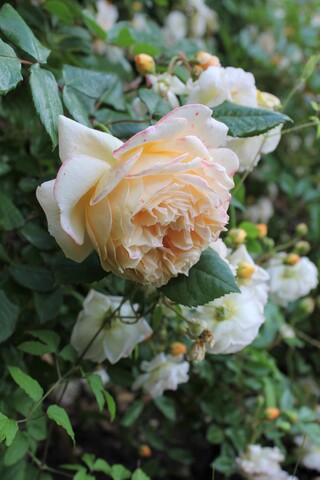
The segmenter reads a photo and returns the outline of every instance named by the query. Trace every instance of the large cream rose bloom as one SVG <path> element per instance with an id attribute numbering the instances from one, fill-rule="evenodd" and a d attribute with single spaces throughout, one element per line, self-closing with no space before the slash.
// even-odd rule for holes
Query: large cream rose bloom
<path id="1" fill-rule="evenodd" d="M 228 221 L 227 209 L 230 201 L 229 189 L 233 187 L 232 176 L 238 168 L 237 156 L 230 150 L 218 147 L 226 142 L 227 126 L 211 118 L 211 109 L 201 105 L 188 105 L 174 110 L 154 125 L 137 134 L 125 143 L 110 135 L 88 128 L 62 116 L 59 117 L 59 151 L 62 163 L 56 179 L 43 183 L 37 190 L 37 197 L 47 216 L 49 232 L 53 235 L 67 257 L 78 262 L 83 261 L 94 249 L 98 252 L 103 268 L 129 279 L 159 287 L 180 273 L 187 274 L 189 270 L 199 259 L 200 255 L 212 241 L 216 240 Z"/>

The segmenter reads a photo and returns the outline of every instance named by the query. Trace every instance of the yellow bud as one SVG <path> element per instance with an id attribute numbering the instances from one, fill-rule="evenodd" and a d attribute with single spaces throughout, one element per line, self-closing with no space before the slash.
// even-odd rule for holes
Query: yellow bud
<path id="1" fill-rule="evenodd" d="M 261 237 L 265 237 L 267 235 L 268 229 L 267 225 L 265 224 L 256 224 L 256 226 L 258 230 L 258 236 Z"/>
<path id="2" fill-rule="evenodd" d="M 152 456 L 152 452 L 151 448 L 147 445 L 144 444 L 139 447 L 139 455 L 144 458 L 148 458 Z"/>
<path id="3" fill-rule="evenodd" d="M 195 361 L 197 363 L 202 361 L 205 357 L 205 351 L 206 353 L 205 345 L 204 343 L 198 340 L 192 344 L 189 356 L 191 360 Z"/>
<path id="4" fill-rule="evenodd" d="M 238 244 L 242 244 L 244 241 L 247 235 L 247 232 L 244 230 L 240 228 L 232 228 L 228 233 L 228 235 L 234 243 Z"/>
<path id="5" fill-rule="evenodd" d="M 186 353 L 187 349 L 186 345 L 180 342 L 174 342 L 171 344 L 171 348 L 170 352 L 172 356 L 182 355 Z"/>
<path id="6" fill-rule="evenodd" d="M 141 74 L 153 73 L 155 70 L 155 64 L 154 60 L 150 55 L 141 53 L 143 54 L 136 55 L 135 58 L 135 64 L 137 71 Z"/>
<path id="7" fill-rule="evenodd" d="M 293 266 L 297 264 L 300 260 L 301 257 L 297 254 L 293 253 L 289 253 L 285 259 L 284 258 L 284 263 L 287 265 Z"/>
<path id="8" fill-rule="evenodd" d="M 280 410 L 278 408 L 274 407 L 267 407 L 265 410 L 265 415 L 268 420 L 274 420 L 278 418 L 280 414 Z"/>
<path id="9" fill-rule="evenodd" d="M 237 275 L 239 278 L 246 279 L 250 279 L 254 273 L 255 271 L 255 267 L 251 264 L 248 262 L 243 261 L 245 262 L 240 262 L 237 268 Z"/>
<path id="10" fill-rule="evenodd" d="M 216 67 L 220 67 L 221 66 L 219 58 L 207 52 L 201 51 L 199 51 L 196 55 L 196 62 L 198 63 L 202 70 L 206 70 L 208 68 L 212 66 Z"/>

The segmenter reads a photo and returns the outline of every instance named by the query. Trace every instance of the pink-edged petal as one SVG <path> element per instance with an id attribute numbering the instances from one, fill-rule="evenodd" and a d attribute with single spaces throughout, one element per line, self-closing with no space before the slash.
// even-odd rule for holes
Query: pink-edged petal
<path id="1" fill-rule="evenodd" d="M 236 153 L 229 148 L 218 148 L 220 149 L 215 149 L 211 151 L 214 164 L 215 163 L 217 163 L 224 167 L 228 175 L 232 177 L 237 171 L 239 167 L 239 161 L 237 156 Z"/>
<path id="2" fill-rule="evenodd" d="M 71 158 L 65 161 L 59 170 L 54 187 L 54 194 L 60 210 L 61 216 L 61 225 L 63 229 L 79 245 L 83 244 L 85 232 L 85 205 L 90 199 L 86 202 L 82 201 L 84 196 L 94 187 L 101 177 L 110 167 L 104 162 L 88 156 L 80 155 L 75 158 Z"/>
<path id="3" fill-rule="evenodd" d="M 90 253 L 94 249 L 90 240 L 86 235 L 82 245 L 77 245 L 70 236 L 67 235 L 61 227 L 60 222 L 60 212 L 53 192 L 55 180 L 47 181 L 37 188 L 36 194 L 37 198 L 47 217 L 48 227 L 49 233 L 54 237 L 66 256 L 71 259 L 77 262 L 82 262 Z"/>
<path id="4" fill-rule="evenodd" d="M 216 148 L 225 143 L 228 128 L 222 123 L 215 120 L 211 117 L 212 112 L 207 106 L 195 104 L 196 105 L 187 105 L 175 109 L 164 117 L 154 125 L 140 132 L 135 135 L 114 152 L 114 156 L 118 158 L 125 153 L 134 148 L 153 142 L 163 142 L 172 139 L 176 139 L 186 137 L 191 135 L 199 138 L 206 148 Z"/>
<path id="5" fill-rule="evenodd" d="M 112 165 L 115 161 L 112 152 L 124 143 L 112 135 L 89 128 L 64 116 L 60 115 L 58 121 L 59 145 L 59 154 L 62 162 L 79 154 L 86 155 L 102 160 Z"/>
<path id="6" fill-rule="evenodd" d="M 101 178 L 95 190 L 93 198 L 90 202 L 90 205 L 94 205 L 102 200 L 113 190 L 132 168 L 135 164 L 141 155 L 142 149 L 137 152 L 130 158 L 128 160 L 122 161 L 121 160 Z"/>

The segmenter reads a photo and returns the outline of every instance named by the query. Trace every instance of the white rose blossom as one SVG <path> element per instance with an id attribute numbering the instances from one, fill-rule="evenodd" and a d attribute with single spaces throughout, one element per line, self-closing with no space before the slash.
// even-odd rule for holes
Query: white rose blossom
<path id="1" fill-rule="evenodd" d="M 252 205 L 247 206 L 246 215 L 249 220 L 254 223 L 259 223 L 259 222 L 267 224 L 274 213 L 274 209 L 272 201 L 267 197 L 261 197 Z"/>
<path id="2" fill-rule="evenodd" d="M 221 104 L 226 100 L 244 106 L 256 108 L 263 108 L 273 110 L 280 106 L 280 102 L 278 98 L 268 93 L 258 91 L 255 84 L 254 76 L 240 68 L 229 67 L 225 67 L 210 67 L 205 70 L 196 81 L 188 80 L 187 87 L 189 94 L 188 103 L 201 103 L 212 108 Z M 245 138 L 228 137 L 227 143 L 229 148 L 235 151 L 239 159 L 240 166 L 240 170 L 245 170 L 252 169 L 259 161 L 261 154 L 266 154 L 275 150 L 281 138 L 281 126 L 278 126 L 264 134 Z"/>
<path id="3" fill-rule="evenodd" d="M 278 447 L 263 447 L 259 445 L 249 445 L 246 451 L 239 456 L 236 460 L 239 470 L 246 480 L 298 480 L 297 477 L 292 476 L 281 468 L 280 463 L 284 460 L 284 456 L 281 452 Z"/>
<path id="4" fill-rule="evenodd" d="M 147 81 L 150 82 L 153 91 L 168 100 L 169 104 L 173 109 L 179 107 L 180 105 L 177 95 L 182 95 L 187 93 L 186 86 L 177 76 L 167 73 L 161 74 L 149 74 L 147 77 Z"/>
<path id="5" fill-rule="evenodd" d="M 320 472 L 320 445 L 316 445 L 312 443 L 309 439 L 299 436 L 294 438 L 296 445 L 302 449 L 302 453 L 300 450 L 298 453 L 300 458 L 301 454 L 301 463 L 305 468 L 313 470 Z"/>
<path id="6" fill-rule="evenodd" d="M 316 265 L 310 261 L 308 257 L 301 257 L 299 261 L 294 265 L 288 265 L 283 262 L 288 254 L 281 252 L 271 259 L 267 270 L 270 276 L 270 291 L 271 299 L 278 305 L 285 307 L 290 303 L 306 295 L 318 285 L 318 271 Z"/>
<path id="7" fill-rule="evenodd" d="M 120 309 L 114 316 L 104 327 L 97 336 L 86 352 L 83 358 L 100 363 L 106 359 L 113 364 L 130 355 L 137 344 L 143 341 L 152 334 L 152 330 L 147 321 L 142 318 L 136 322 L 134 318 L 135 314 L 129 301 L 124 302 L 121 306 L 122 297 L 104 295 L 94 290 L 91 290 L 84 301 L 83 306 L 83 310 L 80 312 L 72 332 L 71 340 L 71 344 L 80 355 L 83 352 L 94 335 L 98 332 L 106 318 L 116 309 L 120 307 Z M 138 306 L 133 305 L 134 309 Z"/>
<path id="8" fill-rule="evenodd" d="M 189 362 L 183 360 L 183 356 L 181 355 L 173 356 L 160 353 L 154 359 L 149 362 L 144 360 L 141 365 L 141 369 L 146 372 L 138 376 L 133 385 L 133 390 L 136 390 L 142 387 L 144 391 L 150 394 L 154 398 L 161 396 L 165 390 L 176 390 L 181 383 L 186 383 L 189 379 L 188 373 L 189 369 Z"/>
<path id="9" fill-rule="evenodd" d="M 256 337 L 262 324 L 265 320 L 260 301 L 256 299 L 252 292 L 246 290 L 241 293 L 234 293 L 228 294 L 196 309 L 183 308 L 183 313 L 188 320 L 190 327 L 200 325 L 202 330 L 208 329 L 213 335 L 214 339 L 213 346 L 206 344 L 206 351 L 210 354 L 228 354 L 237 352 L 241 350 L 251 343 Z"/>
<path id="10" fill-rule="evenodd" d="M 244 278 L 238 277 L 237 282 L 240 287 L 241 291 L 250 290 L 253 296 L 257 299 L 260 304 L 263 312 L 263 309 L 268 300 L 269 283 L 269 275 L 267 271 L 260 266 L 256 265 L 254 261 L 248 252 L 245 245 L 240 245 L 236 250 L 229 254 L 228 259 L 231 265 L 236 268 L 241 262 L 245 262 L 251 265 L 254 269 L 253 274 L 248 278 Z"/>
<path id="11" fill-rule="evenodd" d="M 201 38 L 207 33 L 214 33 L 218 31 L 219 27 L 218 18 L 216 12 L 207 6 L 204 0 L 187 0 L 187 6 L 193 9 L 190 22 L 190 27 L 191 35 L 196 38 Z"/>
<path id="12" fill-rule="evenodd" d="M 180 41 L 186 37 L 188 28 L 187 23 L 187 18 L 183 12 L 174 10 L 169 13 L 165 20 L 163 31 L 165 42 L 169 45 L 173 44 Z"/>
<path id="13" fill-rule="evenodd" d="M 117 20 L 119 15 L 118 10 L 112 3 L 106 0 L 97 0 L 96 5 L 97 9 L 96 22 L 103 30 L 108 31 L 113 27 Z"/>

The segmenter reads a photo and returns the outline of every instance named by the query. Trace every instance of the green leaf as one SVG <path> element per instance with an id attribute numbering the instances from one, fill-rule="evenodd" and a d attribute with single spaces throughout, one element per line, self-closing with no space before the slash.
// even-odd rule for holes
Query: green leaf
<path id="1" fill-rule="evenodd" d="M 122 425 L 126 427 L 129 427 L 135 423 L 135 422 L 139 417 L 144 407 L 142 400 L 137 400 L 127 409 L 126 413 L 121 422 L 121 426 Z"/>
<path id="2" fill-rule="evenodd" d="M 19 345 L 19 350 L 35 355 L 42 355 L 46 353 L 52 353 L 57 352 L 60 339 L 59 335 L 52 331 L 46 330 L 40 330 L 36 331 L 28 332 L 33 336 L 41 340 L 41 342 L 31 341 L 26 341 Z"/>
<path id="3" fill-rule="evenodd" d="M 233 137 L 239 137 L 244 138 L 262 134 L 275 127 L 287 121 L 292 121 L 287 115 L 270 110 L 242 106 L 228 101 L 225 101 L 220 105 L 212 109 L 212 114 L 213 118 L 227 125 L 229 129 L 228 134 Z"/>
<path id="4" fill-rule="evenodd" d="M 0 413 L 0 441 L 1 443 L 4 439 L 6 441 L 5 442 L 8 447 L 12 444 L 17 433 L 19 429 L 17 421 L 10 419 L 6 416 L 4 414 Z"/>
<path id="5" fill-rule="evenodd" d="M 105 390 L 103 392 L 104 394 L 110 416 L 110 421 L 113 422 L 115 418 L 116 410 L 116 404 L 111 394 Z"/>
<path id="6" fill-rule="evenodd" d="M 23 372 L 20 368 L 13 366 L 8 367 L 9 372 L 13 379 L 18 385 L 33 401 L 38 402 L 42 398 L 43 394 L 43 389 L 37 381 L 27 374 Z"/>
<path id="7" fill-rule="evenodd" d="M 67 24 L 72 25 L 74 22 L 74 17 L 72 12 L 68 6 L 67 4 L 60 0 L 47 0 L 44 5 L 44 8 L 52 14 L 59 18 L 61 21 Z"/>
<path id="8" fill-rule="evenodd" d="M 0 78 L 0 94 L 5 94 L 9 91 L 15 88 L 19 81 L 21 81 L 23 78 L 21 74 L 21 64 L 14 51 L 11 47 L 0 39 L 0 59 L 1 63 Z"/>
<path id="9" fill-rule="evenodd" d="M 104 391 L 104 387 L 100 376 L 96 374 L 91 374 L 86 377 L 86 379 L 89 387 L 95 397 L 99 407 L 99 410 L 102 411 L 105 404 L 105 399 L 103 391 Z"/>
<path id="10" fill-rule="evenodd" d="M 41 323 L 42 324 L 56 318 L 60 311 L 62 304 L 63 298 L 62 293 L 60 288 L 48 293 L 42 293 L 34 292 L 35 307 Z"/>
<path id="11" fill-rule="evenodd" d="M 20 228 L 24 223 L 24 218 L 20 212 L 15 206 L 7 195 L 0 191 L 0 227 L 6 231 L 11 231 Z"/>
<path id="12" fill-rule="evenodd" d="M 53 239 L 48 232 L 40 227 L 35 223 L 31 222 L 27 222 L 20 231 L 21 235 L 31 243 L 32 245 L 41 250 L 51 250 L 55 247 L 55 243 Z"/>
<path id="13" fill-rule="evenodd" d="M 92 254 L 86 259 L 80 263 L 75 262 L 67 258 L 61 253 L 56 256 L 53 260 L 53 270 L 58 284 L 72 284 L 91 283 L 94 281 L 98 281 L 109 274 L 102 269 L 98 256 L 94 253 Z"/>
<path id="14" fill-rule="evenodd" d="M 68 65 L 64 65 L 62 72 L 64 82 L 66 86 L 71 87 L 81 93 L 85 95 L 94 99 L 98 99 L 102 96 L 115 80 L 115 76 L 104 72 L 99 72 L 87 69 L 75 67 Z M 120 81 L 116 79 L 118 82 Z"/>
<path id="15" fill-rule="evenodd" d="M 318 54 L 314 55 L 312 55 L 307 62 L 303 70 L 301 78 L 304 80 L 311 76 L 314 71 L 316 66 L 320 59 L 320 55 Z"/>
<path id="16" fill-rule="evenodd" d="M 8 339 L 13 333 L 16 327 L 17 322 L 19 313 L 19 308 L 8 299 L 4 291 L 0 290 L 0 343 Z"/>
<path id="17" fill-rule="evenodd" d="M 75 439 L 74 432 L 67 413 L 63 408 L 57 405 L 52 405 L 48 408 L 47 413 L 48 417 L 61 427 L 64 428 L 72 440 L 74 445 L 75 445 Z"/>
<path id="18" fill-rule="evenodd" d="M 130 477 L 131 476 L 131 472 L 124 467 L 123 465 L 117 464 L 115 465 L 113 465 L 111 469 L 109 474 L 112 478 L 114 480 L 124 480 Z"/>
<path id="19" fill-rule="evenodd" d="M 47 292 L 53 289 L 54 283 L 54 278 L 50 270 L 46 269 L 45 267 L 41 267 L 28 265 L 17 265 L 9 267 L 9 271 L 12 276 L 16 281 L 19 284 L 26 288 L 40 292 Z"/>
<path id="20" fill-rule="evenodd" d="M 28 439 L 27 441 L 26 435 L 18 431 L 14 438 L 13 442 L 5 452 L 4 461 L 4 466 L 11 466 L 15 464 L 24 457 L 28 450 L 29 446 Z"/>
<path id="21" fill-rule="evenodd" d="M 63 101 L 66 107 L 74 119 L 82 124 L 91 128 L 91 124 L 88 118 L 94 100 L 82 94 L 72 87 L 65 86 L 62 93 Z"/>
<path id="22" fill-rule="evenodd" d="M 82 15 L 84 22 L 90 31 L 99 38 L 104 41 L 106 41 L 107 37 L 107 33 L 106 32 L 96 21 L 91 11 L 87 9 L 82 10 Z"/>
<path id="23" fill-rule="evenodd" d="M 110 465 L 103 459 L 97 459 L 94 464 L 92 470 L 96 472 L 102 472 L 108 474 L 110 474 L 109 473 L 111 469 Z"/>
<path id="24" fill-rule="evenodd" d="M 131 480 L 151 480 L 149 476 L 144 473 L 139 467 L 133 474 L 131 478 Z"/>
<path id="25" fill-rule="evenodd" d="M 167 397 L 162 396 L 154 399 L 154 403 L 163 414 L 165 417 L 172 421 L 176 420 L 176 411 L 175 404 L 173 400 Z"/>
<path id="26" fill-rule="evenodd" d="M 145 103 L 150 114 L 153 114 L 156 110 L 157 104 L 159 103 L 160 99 L 159 95 L 157 93 L 150 89 L 145 88 L 141 88 L 138 92 L 139 97 L 141 101 Z"/>
<path id="27" fill-rule="evenodd" d="M 153 56 L 161 55 L 159 54 L 161 53 L 160 49 L 156 46 L 149 43 L 142 43 L 134 46 L 132 50 L 134 55 L 137 55 L 143 53 L 143 54 L 147 54 Z"/>
<path id="28" fill-rule="evenodd" d="M 50 53 L 50 50 L 43 46 L 34 35 L 32 31 L 21 16 L 19 14 L 11 5 L 7 3 L 0 9 L 0 29 L 12 43 L 31 55 L 34 59 L 41 63 L 46 63 L 48 57 Z"/>
<path id="29" fill-rule="evenodd" d="M 211 425 L 208 430 L 207 433 L 206 437 L 209 442 L 213 444 L 221 444 L 223 441 L 224 437 L 224 433 L 221 427 L 219 427 L 215 425 Z"/>
<path id="30" fill-rule="evenodd" d="M 188 306 L 196 306 L 205 304 L 213 300 L 229 293 L 239 293 L 240 291 L 236 283 L 234 276 L 226 263 L 216 252 L 209 248 L 203 252 L 198 263 L 191 268 L 188 276 L 181 274 L 177 277 L 170 280 L 167 284 L 160 288 L 160 291 L 170 299 L 176 303 Z"/>
<path id="31" fill-rule="evenodd" d="M 51 139 L 54 148 L 57 144 L 57 132 L 58 116 L 63 114 L 63 109 L 59 94 L 57 83 L 54 76 L 50 71 L 42 69 L 39 64 L 36 64 L 31 67 L 30 83 L 32 94 L 34 104 L 39 117 Z"/>

